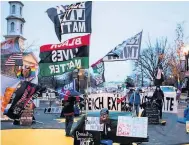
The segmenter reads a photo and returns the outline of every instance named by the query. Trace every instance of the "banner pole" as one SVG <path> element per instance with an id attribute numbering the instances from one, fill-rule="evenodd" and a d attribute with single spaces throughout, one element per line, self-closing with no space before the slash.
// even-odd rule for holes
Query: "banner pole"
<path id="1" fill-rule="evenodd" d="M 89 90 L 90 78 L 90 68 L 88 68 L 88 72 L 87 85 L 87 94 L 85 102 L 86 101 L 87 103 L 87 99 L 89 94 Z M 86 108 L 86 116 L 87 114 L 87 106 Z"/>

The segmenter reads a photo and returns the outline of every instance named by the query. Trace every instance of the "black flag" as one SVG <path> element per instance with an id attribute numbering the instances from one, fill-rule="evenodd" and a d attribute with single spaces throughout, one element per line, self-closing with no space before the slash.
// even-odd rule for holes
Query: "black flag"
<path id="1" fill-rule="evenodd" d="M 61 27 L 57 12 L 57 9 L 55 8 L 50 8 L 46 11 L 48 15 L 48 16 L 54 24 L 55 32 L 57 36 L 59 41 L 61 42 Z"/>

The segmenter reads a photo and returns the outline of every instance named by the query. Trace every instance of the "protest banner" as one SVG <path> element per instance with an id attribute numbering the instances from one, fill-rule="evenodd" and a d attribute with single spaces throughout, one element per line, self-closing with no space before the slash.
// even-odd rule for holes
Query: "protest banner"
<path id="1" fill-rule="evenodd" d="M 77 68 L 81 68 L 86 69 L 89 67 L 88 61 L 89 63 L 89 57 L 81 57 L 79 58 L 75 58 L 71 60 L 61 62 L 51 63 L 41 63 L 39 64 L 40 70 L 40 75 L 43 76 L 47 76 L 60 75 L 66 72 L 70 72 Z"/>
<path id="2" fill-rule="evenodd" d="M 171 87 L 169 86 L 162 86 L 161 89 L 163 90 L 164 96 L 163 110 L 162 110 L 163 112 L 172 113 L 177 113 L 178 103 L 176 97 L 176 91 L 173 90 L 172 85 Z M 144 98 L 146 97 L 144 96 L 152 97 L 155 90 L 155 86 L 154 88 L 149 88 L 151 89 L 146 90 L 146 92 L 141 94 L 141 101 L 142 99 L 143 97 L 145 102 L 146 101 L 148 100 Z"/>
<path id="3" fill-rule="evenodd" d="M 141 44 L 142 36 L 142 30 L 141 32 L 130 38 L 122 42 L 122 44 L 117 45 L 115 49 L 114 49 L 103 58 L 103 61 L 107 62 L 108 61 L 115 61 L 132 60 L 137 60 L 139 57 Z"/>
<path id="4" fill-rule="evenodd" d="M 118 103 L 118 101 L 116 100 L 118 100 L 122 97 L 121 94 L 105 93 L 101 93 L 99 94 L 92 94 L 87 97 L 86 102 L 86 109 L 89 111 L 95 111 L 103 109 L 101 108 L 106 108 L 111 111 L 121 111 L 122 105 L 122 103 Z"/>
<path id="5" fill-rule="evenodd" d="M 147 132 L 148 122 L 148 118 L 146 117 L 134 117 L 122 116 L 118 116 L 118 122 L 116 135 L 119 136 L 130 137 L 134 137 L 147 138 Z"/>
<path id="6" fill-rule="evenodd" d="M 61 35 L 73 33 L 91 33 L 91 23 L 92 5 L 92 1 L 87 1 L 85 2 L 78 2 L 74 4 L 66 5 L 62 5 L 50 8 L 46 11 L 48 16 L 54 24 L 55 32 L 60 42 L 62 40 L 61 37 Z"/>

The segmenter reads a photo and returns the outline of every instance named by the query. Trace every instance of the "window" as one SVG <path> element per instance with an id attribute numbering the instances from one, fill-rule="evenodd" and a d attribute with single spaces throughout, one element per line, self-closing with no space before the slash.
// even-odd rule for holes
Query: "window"
<path id="1" fill-rule="evenodd" d="M 12 8 L 12 14 L 15 14 L 15 5 L 13 5 Z"/>
<path id="2" fill-rule="evenodd" d="M 20 15 L 22 15 L 22 7 L 20 7 Z"/>
<path id="3" fill-rule="evenodd" d="M 23 31 L 23 25 L 21 23 L 20 28 L 20 32 L 22 35 Z"/>
<path id="4" fill-rule="evenodd" d="M 13 21 L 11 24 L 11 32 L 13 32 L 15 28 L 14 29 L 15 25 Z"/>

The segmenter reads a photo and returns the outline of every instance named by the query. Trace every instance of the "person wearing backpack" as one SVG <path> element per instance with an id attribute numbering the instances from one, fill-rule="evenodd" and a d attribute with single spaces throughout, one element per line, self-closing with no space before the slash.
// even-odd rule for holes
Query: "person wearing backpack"
<path id="1" fill-rule="evenodd" d="M 164 94 L 160 87 L 161 86 L 157 86 L 155 92 L 154 91 L 152 99 L 155 100 L 156 100 L 156 102 L 158 105 L 158 109 L 160 112 L 160 119 L 162 119 L 162 109 L 164 101 Z"/>

